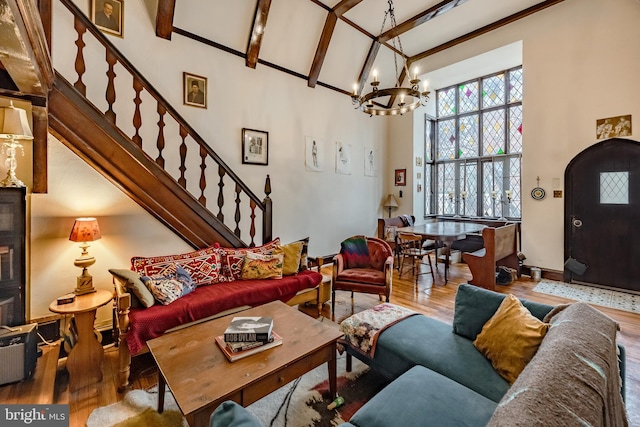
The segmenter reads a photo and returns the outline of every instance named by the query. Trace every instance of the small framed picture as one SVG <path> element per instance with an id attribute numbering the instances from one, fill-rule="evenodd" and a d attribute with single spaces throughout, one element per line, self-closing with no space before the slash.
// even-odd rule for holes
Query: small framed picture
<path id="1" fill-rule="evenodd" d="M 386 226 L 384 230 L 384 240 L 388 242 L 395 242 L 396 240 L 397 230 L 397 226 Z"/>
<path id="2" fill-rule="evenodd" d="M 199 76 L 185 72 L 183 72 L 183 88 L 184 104 L 207 109 L 207 78 L 205 77 Z"/>
<path id="3" fill-rule="evenodd" d="M 124 0 L 90 0 L 91 4 L 91 20 L 102 32 L 118 36 L 123 38 L 124 12 Z"/>
<path id="4" fill-rule="evenodd" d="M 242 131 L 242 163 L 245 164 L 268 165 L 268 132 L 243 128 Z"/>
<path id="5" fill-rule="evenodd" d="M 406 186 L 406 169 L 396 169 L 395 172 L 395 186 Z"/>

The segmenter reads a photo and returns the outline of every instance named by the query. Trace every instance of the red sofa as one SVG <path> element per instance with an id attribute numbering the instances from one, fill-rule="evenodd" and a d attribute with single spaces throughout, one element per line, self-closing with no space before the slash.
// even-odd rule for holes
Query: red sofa
<path id="1" fill-rule="evenodd" d="M 114 291 L 114 337 L 119 349 L 119 372 L 118 391 L 122 393 L 129 384 L 131 357 L 147 352 L 147 341 L 178 329 L 277 300 L 283 301 L 291 306 L 310 302 L 321 308 L 322 304 L 328 301 L 330 296 L 331 280 L 324 280 L 319 272 L 308 269 L 277 279 L 260 279 L 221 281 L 210 284 L 197 286 L 195 290 L 166 305 L 156 304 L 149 307 L 132 307 L 132 301 L 135 297 L 121 278 L 113 274 Z"/>

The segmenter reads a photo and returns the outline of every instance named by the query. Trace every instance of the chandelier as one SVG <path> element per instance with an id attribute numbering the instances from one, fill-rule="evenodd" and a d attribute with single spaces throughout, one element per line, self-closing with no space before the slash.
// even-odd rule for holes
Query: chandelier
<path id="1" fill-rule="evenodd" d="M 420 89 L 420 81 L 417 68 L 414 69 L 413 77 L 410 81 L 410 87 L 404 87 L 400 86 L 400 75 L 398 67 L 398 54 L 402 64 L 402 68 L 408 77 L 410 75 L 400 39 L 399 34 L 390 40 L 394 48 L 394 58 L 396 77 L 396 87 L 379 89 L 379 82 L 376 70 L 373 70 L 372 91 L 366 94 L 358 95 L 358 83 L 354 84 L 354 91 L 351 97 L 353 105 L 365 113 L 371 115 L 400 115 L 414 110 L 421 105 L 425 105 L 429 98 L 429 91 L 427 91 L 427 84 L 425 81 L 422 92 Z M 380 34 L 383 33 L 387 18 L 389 18 L 392 29 L 397 27 L 394 11 L 393 0 L 388 0 L 389 9 L 385 12 Z M 386 105 L 377 100 L 389 96 L 391 100 Z M 395 100 L 400 101 L 394 105 Z"/>

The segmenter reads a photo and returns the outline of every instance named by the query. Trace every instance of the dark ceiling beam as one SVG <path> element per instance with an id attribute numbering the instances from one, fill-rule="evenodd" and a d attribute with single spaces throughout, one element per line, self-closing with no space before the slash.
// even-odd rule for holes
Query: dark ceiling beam
<path id="1" fill-rule="evenodd" d="M 447 11 L 466 2 L 468 0 L 444 0 L 413 17 L 395 27 L 391 28 L 379 36 L 379 42 L 384 43 L 436 17 L 441 15 Z"/>
<path id="2" fill-rule="evenodd" d="M 461 36 L 409 58 L 410 63 L 418 61 L 467 41 L 468 41 L 526 17 L 564 1 L 565 0 L 547 0 L 516 13 Z"/>
<path id="3" fill-rule="evenodd" d="M 362 93 L 365 83 L 373 66 L 375 59 L 380 48 L 381 44 L 374 39 L 370 48 L 366 59 L 364 63 L 358 79 L 357 86 L 358 84 L 357 92 L 358 94 Z"/>
<path id="4" fill-rule="evenodd" d="M 173 23 L 175 8 L 175 4 L 176 0 L 158 0 L 156 19 L 156 36 L 162 38 L 169 40 L 171 39 L 171 35 L 173 31 Z"/>
<path id="5" fill-rule="evenodd" d="M 258 59 L 263 34 L 267 23 L 268 15 L 271 3 L 271 0 L 258 0 L 256 6 L 253 23 L 249 36 L 246 55 L 246 66 L 255 69 Z"/>
<path id="6" fill-rule="evenodd" d="M 346 12 L 361 2 L 363 0 L 341 0 L 328 14 L 325 23 L 314 57 L 309 74 L 308 82 L 308 86 L 312 88 L 316 85 L 334 30 L 338 19 Z"/>
<path id="7" fill-rule="evenodd" d="M 377 37 L 373 37 L 374 43 L 383 44 L 390 49 L 396 54 L 402 56 L 407 63 L 411 62 L 409 57 L 394 46 L 388 43 L 393 38 L 414 28 L 426 22 L 467 1 L 468 0 L 444 0 L 402 23 L 388 30 Z M 361 73 L 359 80 L 359 92 L 360 94 L 364 86 L 363 76 L 366 80 L 375 60 L 378 50 L 377 48 L 374 52 L 371 48 L 366 59 L 363 68 L 364 72 L 366 68 L 366 73 Z M 404 68 L 399 78 L 399 83 L 403 81 L 406 74 Z M 393 98 L 389 101 L 394 102 Z"/>

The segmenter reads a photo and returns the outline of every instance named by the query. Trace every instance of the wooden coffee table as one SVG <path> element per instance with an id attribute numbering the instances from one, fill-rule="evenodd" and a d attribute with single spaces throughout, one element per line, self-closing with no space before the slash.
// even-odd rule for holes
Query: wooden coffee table
<path id="1" fill-rule="evenodd" d="M 336 340 L 343 336 L 338 329 L 316 320 L 281 302 L 276 301 L 238 313 L 243 316 L 271 316 L 274 320 L 274 330 L 283 337 L 284 344 L 230 363 L 215 342 L 215 337 L 223 334 L 233 315 L 209 321 L 167 334 L 146 342 L 159 368 L 159 392 L 158 413 L 163 411 L 165 383 L 169 387 L 179 407 L 191 427 L 208 426 L 210 415 L 219 404 L 226 400 L 232 400 L 244 406 L 249 405 L 322 364 L 327 362 L 331 399 L 336 398 Z"/>

